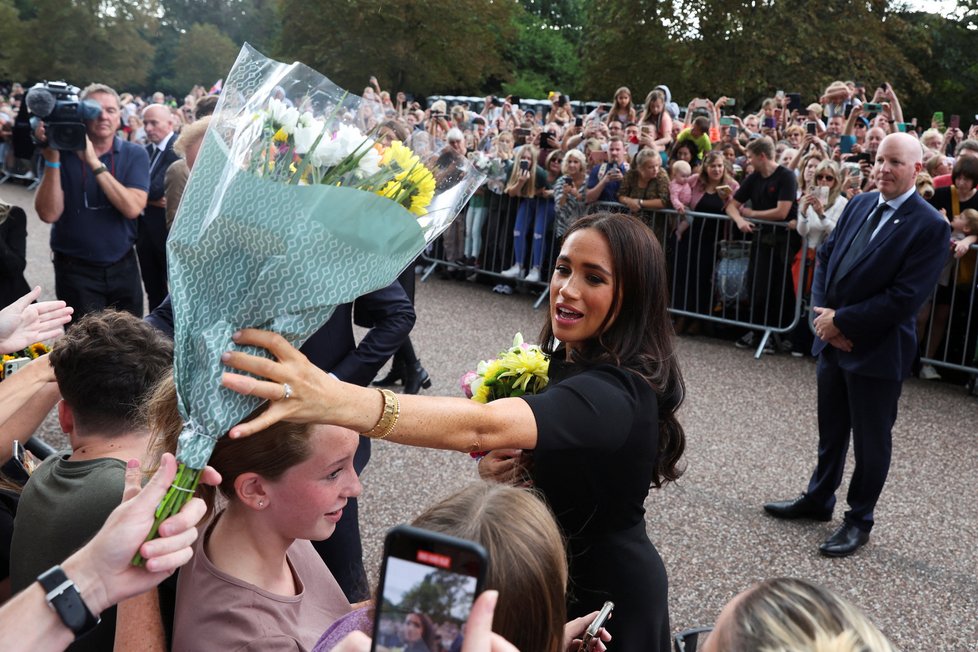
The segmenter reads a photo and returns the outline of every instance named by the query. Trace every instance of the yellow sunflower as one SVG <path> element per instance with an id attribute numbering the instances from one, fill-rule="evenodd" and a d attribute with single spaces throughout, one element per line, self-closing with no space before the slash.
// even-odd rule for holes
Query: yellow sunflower
<path id="1" fill-rule="evenodd" d="M 399 141 L 394 141 L 382 154 L 380 166 L 389 168 L 395 172 L 394 177 L 381 188 L 377 193 L 397 202 L 416 215 L 422 216 L 427 213 L 426 209 L 433 199 L 436 186 L 434 176 L 428 168 L 424 166 L 416 155 Z"/>

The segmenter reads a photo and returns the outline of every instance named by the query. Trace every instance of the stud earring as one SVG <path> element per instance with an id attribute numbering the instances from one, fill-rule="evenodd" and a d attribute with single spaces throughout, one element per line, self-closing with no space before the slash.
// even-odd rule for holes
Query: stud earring
<path id="1" fill-rule="evenodd" d="M 260 500 L 258 504 L 258 507 L 261 508 L 263 507 L 263 500 Z"/>

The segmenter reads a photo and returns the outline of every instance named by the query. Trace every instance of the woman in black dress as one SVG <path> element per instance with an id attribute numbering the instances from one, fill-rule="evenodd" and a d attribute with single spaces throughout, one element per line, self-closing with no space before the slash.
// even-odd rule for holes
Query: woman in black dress
<path id="1" fill-rule="evenodd" d="M 224 354 L 225 365 L 270 379 L 265 381 L 234 373 L 225 374 L 224 384 L 231 389 L 275 401 L 259 418 L 231 429 L 231 436 L 246 436 L 277 419 L 341 424 L 375 437 L 409 445 L 465 451 L 517 448 L 533 450 L 532 480 L 550 504 L 568 540 L 570 565 L 569 618 L 596 610 L 608 599 L 617 605 L 610 626 L 615 650 L 670 650 L 666 571 L 647 535 L 644 504 L 649 488 L 677 478 L 686 439 L 675 414 L 683 398 L 684 387 L 673 345 L 668 317 L 664 255 L 652 232 L 631 215 L 598 213 L 576 221 L 565 237 L 550 284 L 550 315 L 541 340 L 551 353 L 551 386 L 542 394 L 480 404 L 464 399 L 385 395 L 335 380 L 309 363 L 279 335 L 249 329 L 235 335 L 236 343 L 261 346 L 273 352 L 277 362 L 237 352 Z M 284 401 L 283 383 L 288 383 L 292 397 Z"/>

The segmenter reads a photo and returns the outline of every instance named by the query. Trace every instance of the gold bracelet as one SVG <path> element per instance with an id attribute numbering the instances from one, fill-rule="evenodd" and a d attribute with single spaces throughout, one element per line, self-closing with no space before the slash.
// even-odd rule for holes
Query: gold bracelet
<path id="1" fill-rule="evenodd" d="M 397 395 L 393 392 L 387 389 L 378 389 L 384 400 L 384 405 L 382 413 L 374 427 L 370 431 L 362 433 L 364 436 L 381 440 L 385 439 L 393 432 L 398 420 L 400 407 Z"/>

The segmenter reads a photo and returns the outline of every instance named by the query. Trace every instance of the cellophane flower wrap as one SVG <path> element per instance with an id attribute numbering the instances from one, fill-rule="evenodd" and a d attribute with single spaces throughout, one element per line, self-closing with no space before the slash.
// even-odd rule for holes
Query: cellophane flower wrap
<path id="1" fill-rule="evenodd" d="M 521 333 L 517 333 L 510 348 L 501 352 L 496 359 L 479 361 L 475 371 L 468 371 L 460 380 L 461 388 L 468 398 L 479 403 L 487 403 L 501 398 L 518 397 L 528 394 L 533 395 L 542 392 L 549 382 L 549 358 L 539 345 L 525 344 Z M 470 453 L 476 460 L 486 455 L 486 451 Z"/>
<path id="2" fill-rule="evenodd" d="M 178 475 L 157 512 L 157 525 L 188 501 L 218 439 L 263 402 L 221 387 L 221 352 L 234 349 L 269 357 L 267 351 L 234 345 L 230 336 L 241 328 L 271 329 L 298 347 L 328 320 L 336 306 L 390 284 L 452 221 L 484 178 L 464 158 L 446 150 L 421 161 L 405 144 L 395 141 L 386 147 L 377 142 L 376 120 L 381 116 L 372 104 L 339 88 L 322 75 L 300 63 L 286 64 L 266 58 L 246 43 L 231 69 L 192 171 L 167 243 L 170 289 L 174 311 L 175 345 L 174 374 L 183 429 L 177 447 Z"/>

